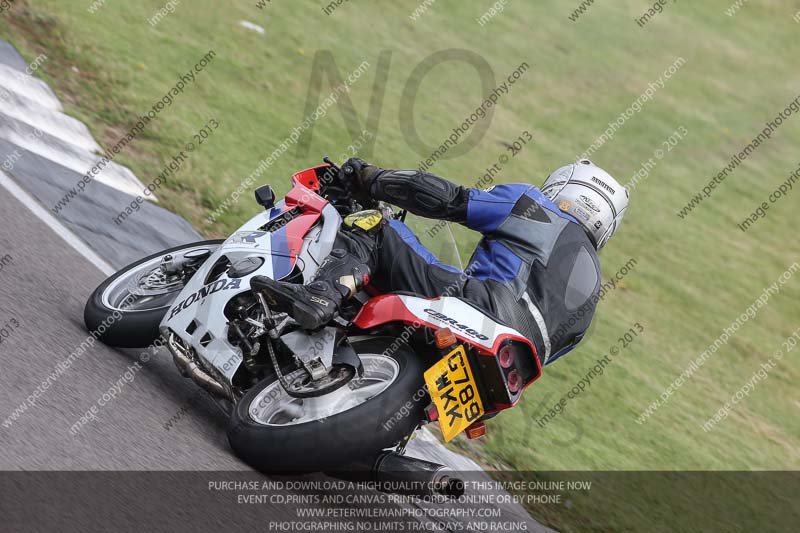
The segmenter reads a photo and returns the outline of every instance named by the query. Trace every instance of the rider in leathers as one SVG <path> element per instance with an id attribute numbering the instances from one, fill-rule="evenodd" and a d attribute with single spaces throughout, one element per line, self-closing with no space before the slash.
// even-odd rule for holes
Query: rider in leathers
<path id="1" fill-rule="evenodd" d="M 484 235 L 464 273 L 439 261 L 401 221 L 384 219 L 374 211 L 346 219 L 330 257 L 323 263 L 310 284 L 300 285 L 259 277 L 252 279 L 252 287 L 263 292 L 275 309 L 289 313 L 303 328 L 315 330 L 331 321 L 343 303 L 368 282 L 383 293 L 406 291 L 428 299 L 444 295 L 459 297 L 513 327 L 534 343 L 541 365 L 547 364 L 574 348 L 587 331 L 593 315 L 601 282 L 601 271 L 596 252 L 607 242 L 622 220 L 628 201 L 627 191 L 607 173 L 586 159 L 559 169 L 549 176 L 541 189 L 524 183 L 496 185 L 485 190 L 463 187 L 429 173 L 412 170 L 385 170 L 353 157 L 342 166 L 340 175 L 364 205 L 372 199 L 389 203 L 420 216 L 459 223 Z"/>

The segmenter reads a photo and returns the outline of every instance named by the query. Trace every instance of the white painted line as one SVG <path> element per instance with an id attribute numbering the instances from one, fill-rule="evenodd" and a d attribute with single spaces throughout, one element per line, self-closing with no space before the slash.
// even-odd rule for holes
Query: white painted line
<path id="1" fill-rule="evenodd" d="M 85 175 L 102 158 L 75 145 L 41 131 L 37 133 L 30 125 L 13 118 L 9 117 L 0 122 L 0 137 L 10 143 L 61 165 L 75 172 L 81 177 Z M 145 186 L 128 168 L 111 161 L 105 164 L 101 171 L 94 176 L 94 180 L 108 186 L 135 197 L 142 194 Z M 150 195 L 148 199 L 157 202 L 155 195 Z"/>
<path id="2" fill-rule="evenodd" d="M 99 153 L 101 149 L 85 125 L 72 117 L 45 107 L 26 97 L 13 92 L 9 92 L 5 94 L 0 93 L 0 112 L 6 115 L 75 145 L 87 151 Z"/>
<path id="3" fill-rule="evenodd" d="M 63 111 L 62 106 L 58 99 L 46 83 L 39 79 L 2 64 L 0 64 L 0 89 L 10 91 L 26 97 L 37 102 L 41 105 L 54 111 Z"/>
<path id="4" fill-rule="evenodd" d="M 107 276 L 114 274 L 117 271 L 112 267 L 93 251 L 81 240 L 46 210 L 32 197 L 3 172 L 0 170 L 0 185 L 8 191 L 18 200 L 57 234 L 68 244 Z"/>

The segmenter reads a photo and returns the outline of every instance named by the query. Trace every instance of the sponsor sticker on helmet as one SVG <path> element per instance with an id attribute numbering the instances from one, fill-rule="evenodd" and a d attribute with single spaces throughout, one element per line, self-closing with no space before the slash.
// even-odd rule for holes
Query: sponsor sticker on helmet
<path id="1" fill-rule="evenodd" d="M 575 214 L 585 221 L 589 221 L 591 217 L 591 215 L 580 207 L 576 206 L 575 210 Z"/>
<path id="2" fill-rule="evenodd" d="M 591 181 L 598 184 L 602 188 L 609 192 L 611 195 L 615 195 L 615 190 L 610 186 L 601 180 L 594 176 L 592 176 Z"/>
<path id="3" fill-rule="evenodd" d="M 580 198 L 585 205 L 590 209 L 598 213 L 602 212 L 601 211 L 599 207 L 598 208 L 592 199 L 584 195 L 580 195 Z"/>
<path id="4" fill-rule="evenodd" d="M 560 210 L 564 211 L 568 211 L 572 208 L 571 203 L 567 200 L 565 199 L 560 202 L 558 206 Z"/>

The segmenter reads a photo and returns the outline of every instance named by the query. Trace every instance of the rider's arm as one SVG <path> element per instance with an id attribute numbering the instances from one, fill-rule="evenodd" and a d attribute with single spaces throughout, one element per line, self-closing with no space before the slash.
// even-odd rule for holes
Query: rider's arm
<path id="1" fill-rule="evenodd" d="M 522 197 L 539 191 L 529 185 L 523 184 L 500 185 L 484 190 L 460 186 L 438 176 L 418 170 L 387 170 L 367 164 L 360 159 L 350 159 L 345 165 L 351 164 L 355 166 L 354 173 L 358 181 L 358 188 L 366 195 L 375 200 L 383 201 L 397 206 L 419 216 L 461 223 L 474 230 L 484 233 L 489 233 L 498 227 L 501 222 L 507 218 Z M 536 204 L 536 198 L 529 198 L 529 203 Z"/>
<path id="2" fill-rule="evenodd" d="M 364 169 L 364 184 L 371 198 L 392 204 L 419 216 L 461 223 L 467 222 L 467 210 L 469 199 L 469 189 L 429 173 L 415 170 L 387 170 L 370 166 Z"/>
<path id="3" fill-rule="evenodd" d="M 533 193 L 539 193 L 537 189 L 527 184 L 503 184 L 485 190 L 460 186 L 442 178 L 425 172 L 400 170 L 383 170 L 371 181 L 370 194 L 372 198 L 393 204 L 420 216 L 451 221 L 463 224 L 469 228 L 485 234 L 491 233 L 513 213 L 526 218 L 536 218 L 536 210 L 542 208 Z"/>

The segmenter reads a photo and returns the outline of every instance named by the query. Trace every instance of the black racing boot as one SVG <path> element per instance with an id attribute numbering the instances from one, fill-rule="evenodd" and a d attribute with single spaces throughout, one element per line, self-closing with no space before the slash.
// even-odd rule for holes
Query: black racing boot
<path id="1" fill-rule="evenodd" d="M 368 282 L 370 269 L 358 256 L 343 249 L 334 249 L 321 265 L 311 283 L 302 285 L 277 281 L 263 276 L 254 276 L 251 281 L 251 288 L 264 294 L 270 307 L 279 312 L 285 312 L 299 323 L 304 329 L 315 330 L 328 324 L 338 313 L 343 302 L 347 300 Z"/>
<path id="2" fill-rule="evenodd" d="M 337 314 L 343 301 L 349 294 L 349 289 L 341 284 L 326 280 L 315 281 L 307 285 L 302 285 L 277 281 L 264 276 L 256 276 L 251 279 L 251 289 L 262 291 L 270 308 L 278 312 L 284 312 L 296 320 L 303 329 L 315 330 L 328 324 Z"/>

